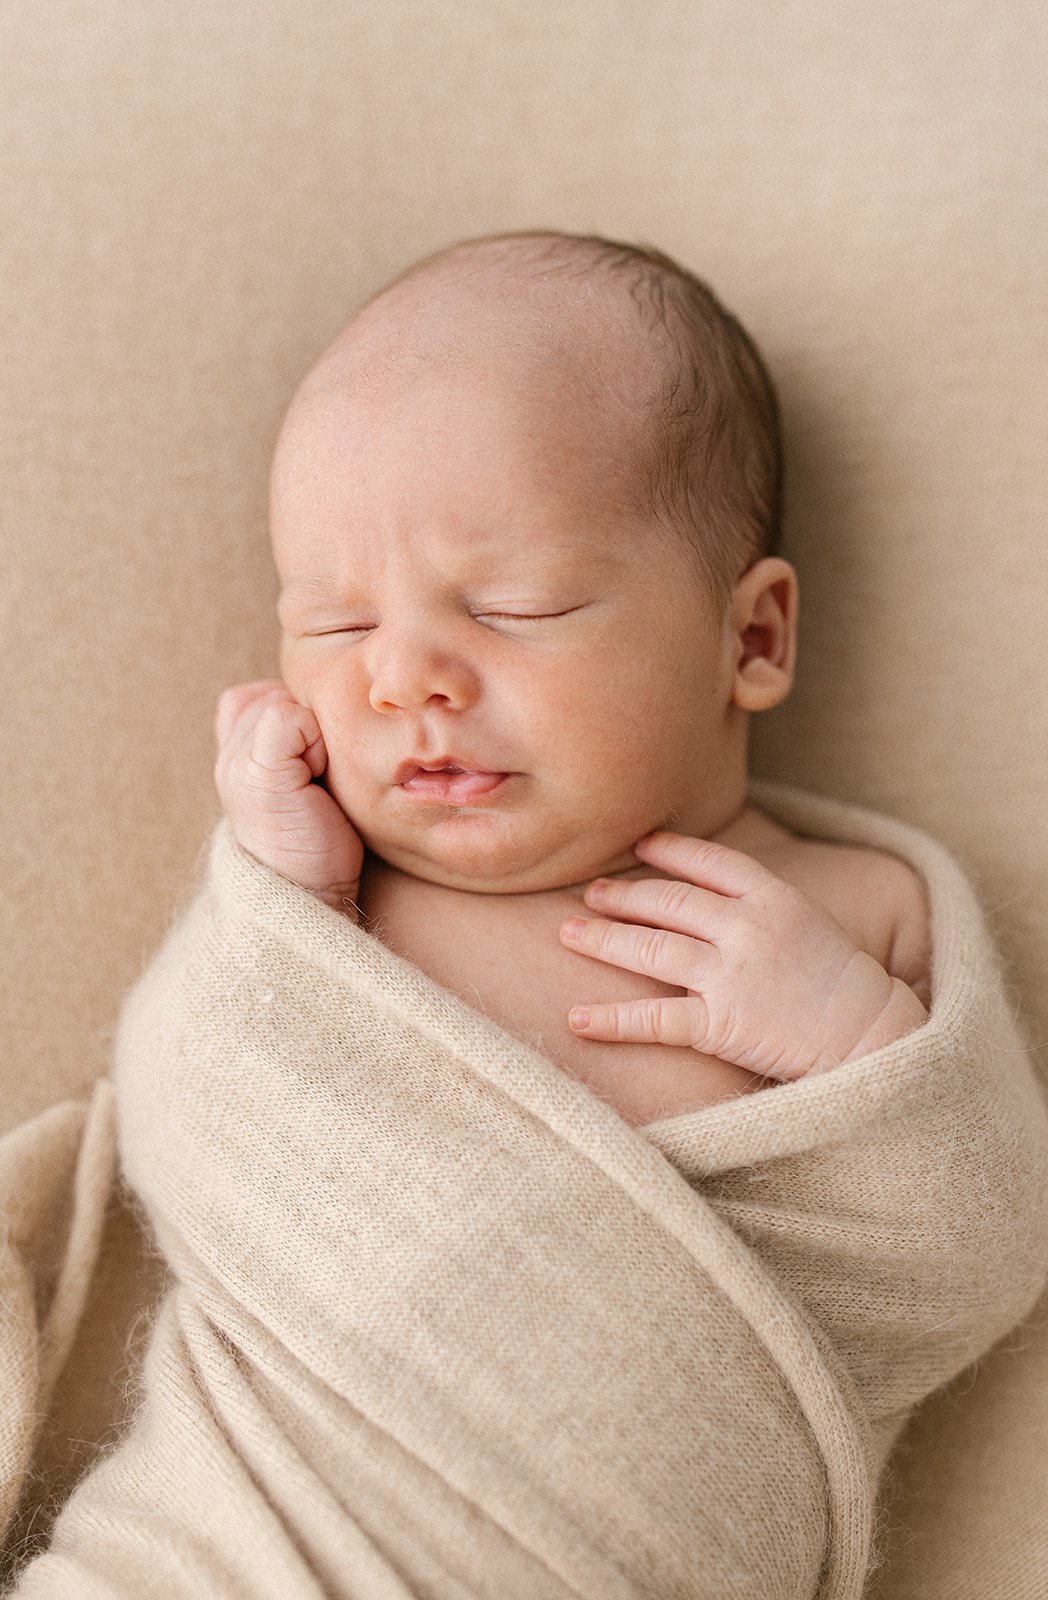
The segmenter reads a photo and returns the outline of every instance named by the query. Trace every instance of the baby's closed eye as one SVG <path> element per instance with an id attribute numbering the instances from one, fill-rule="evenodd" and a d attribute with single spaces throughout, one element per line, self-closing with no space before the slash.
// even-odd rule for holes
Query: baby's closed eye
<path id="1" fill-rule="evenodd" d="M 581 606 L 574 606 L 558 610 L 533 612 L 492 610 L 474 613 L 478 620 L 488 619 L 513 622 L 532 622 L 551 621 L 571 614 L 581 609 Z"/>

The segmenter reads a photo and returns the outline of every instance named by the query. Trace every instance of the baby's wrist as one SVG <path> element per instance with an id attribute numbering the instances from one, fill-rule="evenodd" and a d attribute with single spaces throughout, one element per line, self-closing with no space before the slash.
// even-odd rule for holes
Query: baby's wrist
<path id="1" fill-rule="evenodd" d="M 900 978 L 892 977 L 890 993 L 879 1013 L 848 1052 L 841 1060 L 841 1064 L 871 1054 L 921 1026 L 927 1021 L 929 1013 L 917 995 Z"/>
<path id="2" fill-rule="evenodd" d="M 356 921 L 360 919 L 359 906 L 360 878 L 346 883 L 329 886 L 326 882 L 328 875 L 318 868 L 313 882 L 309 881 L 312 875 L 302 867 L 285 859 L 286 853 L 278 847 L 270 847 L 268 842 L 262 843 L 245 834 L 245 830 L 233 823 L 234 836 L 241 848 L 270 869 L 331 907 Z"/>
<path id="3" fill-rule="evenodd" d="M 330 908 L 346 916 L 355 923 L 360 922 L 359 894 L 360 886 L 359 881 L 347 887 L 321 891 L 317 890 L 311 891 Z"/>

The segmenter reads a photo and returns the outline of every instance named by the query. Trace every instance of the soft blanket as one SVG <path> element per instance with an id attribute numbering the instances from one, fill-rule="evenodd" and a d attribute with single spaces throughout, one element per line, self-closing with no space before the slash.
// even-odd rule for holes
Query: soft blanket
<path id="1" fill-rule="evenodd" d="M 1048 1271 L 1048 1120 L 972 889 L 948 852 L 913 827 L 782 787 L 753 785 L 750 798 L 798 831 L 886 848 L 914 864 L 929 885 L 934 941 L 931 1018 L 919 1031 L 839 1070 L 636 1129 L 533 1050 L 239 848 L 224 821 L 215 831 L 201 887 L 124 1004 L 113 1069 L 121 1162 L 174 1275 L 145 1356 L 142 1403 L 124 1438 L 68 1499 L 46 1552 L 26 1566 L 13 1593 L 33 1597 L 409 1600 L 857 1600 L 876 1555 L 872 1510 L 886 1452 L 915 1404 L 978 1357 L 1032 1307 Z M 5 1379 L 21 1419 L 3 1462 L 10 1508 L 57 1335 L 41 1363 L 27 1334 Z M 86 1190 L 103 1181 L 109 1087 L 96 1096 Z M 90 1199 L 69 1236 L 71 1258 L 90 1253 Z M 31 1295 L 22 1293 L 12 1323 L 32 1326 Z M 26 1275 L 16 1239 L 8 1260 Z"/>

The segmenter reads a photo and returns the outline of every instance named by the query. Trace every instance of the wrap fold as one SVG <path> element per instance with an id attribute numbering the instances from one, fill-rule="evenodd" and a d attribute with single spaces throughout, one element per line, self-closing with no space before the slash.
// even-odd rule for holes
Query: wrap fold
<path id="1" fill-rule="evenodd" d="M 919 1031 L 835 1071 L 635 1129 L 573 1079 L 364 932 L 248 855 L 219 823 L 199 890 L 124 1003 L 114 1066 L 121 1162 L 174 1275 L 146 1356 L 143 1404 L 123 1440 L 76 1490 L 57 1521 L 50 1549 L 24 1569 L 17 1596 L 340 1598 L 382 1600 L 858 1600 L 876 1554 L 872 1519 L 881 1467 L 912 1407 L 983 1353 L 1031 1308 L 1048 1274 L 1048 1119 L 975 897 L 953 857 L 916 828 L 782 786 L 752 785 L 751 800 L 799 832 L 887 849 L 913 864 L 929 885 L 934 940 L 931 1018 Z"/>

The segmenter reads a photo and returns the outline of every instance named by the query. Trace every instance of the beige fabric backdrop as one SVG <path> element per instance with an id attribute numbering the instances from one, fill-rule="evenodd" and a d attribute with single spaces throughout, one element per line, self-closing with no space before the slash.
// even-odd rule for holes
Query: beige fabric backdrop
<path id="1" fill-rule="evenodd" d="M 1048 660 L 1045 653 L 1045 187 L 1048 26 L 1036 0 L 883 0 L 877 7 L 782 0 L 229 0 L 143 6 L 142 0 L 9 0 L 0 13 L 0 328 L 3 337 L 0 847 L 0 933 L 6 969 L 0 1050 L 0 1104 L 5 1127 L 86 1086 L 105 1068 L 117 1002 L 167 924 L 214 815 L 210 713 L 225 683 L 275 671 L 272 578 L 265 543 L 265 469 L 277 422 L 299 374 L 368 292 L 423 251 L 478 230 L 549 225 L 655 242 L 709 277 L 760 340 L 782 389 L 791 459 L 789 544 L 805 597 L 800 678 L 790 702 L 755 726 L 754 771 L 885 809 L 938 835 L 965 861 L 989 909 L 1041 1063 L 1048 1063 Z M 892 1553 L 870 1600 L 1042 1596 L 1048 1589 L 1048 1303 L 1039 1319 L 927 1407 L 904 1439 L 889 1488 Z M 122 1339 L 157 1283 L 130 1219 L 114 1212 L 98 1301 L 59 1398 L 49 1449 L 69 1480 L 121 1409 Z"/>

